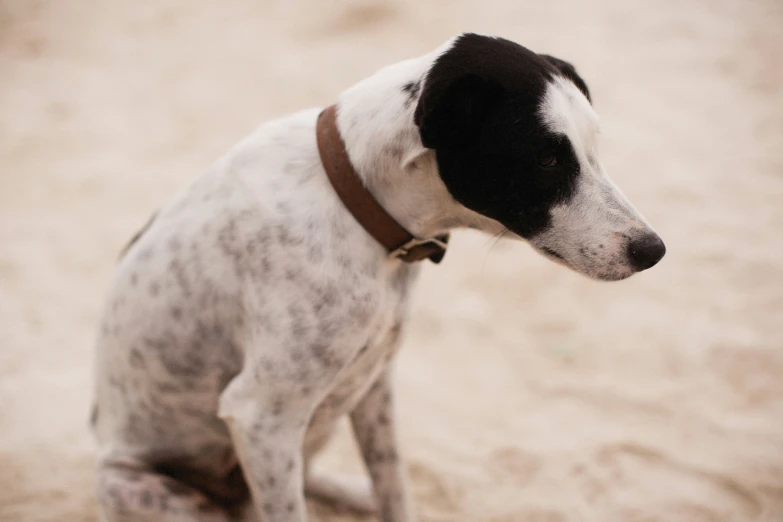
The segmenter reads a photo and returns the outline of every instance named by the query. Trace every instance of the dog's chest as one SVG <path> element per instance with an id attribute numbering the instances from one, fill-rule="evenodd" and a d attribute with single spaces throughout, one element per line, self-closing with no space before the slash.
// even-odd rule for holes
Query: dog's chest
<path id="1" fill-rule="evenodd" d="M 337 419 L 348 413 L 356 406 L 379 376 L 387 369 L 399 347 L 408 298 L 408 288 L 414 278 L 416 270 L 411 270 L 407 267 L 403 267 L 395 279 L 390 291 L 379 309 L 369 334 L 351 363 L 341 370 L 330 392 L 317 408 L 311 422 L 307 438 L 309 443 L 314 444 L 323 436 L 327 436 Z"/>

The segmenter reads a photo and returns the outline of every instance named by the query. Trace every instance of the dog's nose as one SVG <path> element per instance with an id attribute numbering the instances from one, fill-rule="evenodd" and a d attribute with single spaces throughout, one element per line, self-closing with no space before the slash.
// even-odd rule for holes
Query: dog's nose
<path id="1" fill-rule="evenodd" d="M 638 272 L 650 268 L 656 264 L 662 259 L 666 252 L 666 246 L 658 235 L 654 233 L 651 233 L 634 239 L 629 243 L 628 250 L 629 257 L 632 265 Z"/>

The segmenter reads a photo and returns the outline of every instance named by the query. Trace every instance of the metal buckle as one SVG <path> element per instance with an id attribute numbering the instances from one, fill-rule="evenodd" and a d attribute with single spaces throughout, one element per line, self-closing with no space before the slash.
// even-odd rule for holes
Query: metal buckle
<path id="1" fill-rule="evenodd" d="M 414 238 L 399 247 L 390 253 L 389 256 L 393 258 L 401 258 L 407 256 L 413 248 L 428 244 L 433 244 L 445 251 L 447 247 L 447 243 L 436 238 L 432 237 L 433 238 L 422 239 Z"/>

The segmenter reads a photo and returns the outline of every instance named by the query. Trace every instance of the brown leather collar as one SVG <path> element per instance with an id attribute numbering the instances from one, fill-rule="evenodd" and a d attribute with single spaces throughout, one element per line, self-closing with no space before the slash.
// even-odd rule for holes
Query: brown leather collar
<path id="1" fill-rule="evenodd" d="M 439 263 L 445 254 L 449 234 L 440 235 L 432 238 L 420 239 L 414 237 L 392 217 L 383 208 L 365 186 L 353 167 L 337 127 L 336 118 L 336 106 L 332 105 L 321 112 L 317 120 L 316 129 L 317 143 L 321 160 L 329 180 L 346 207 L 365 230 L 387 249 L 390 257 L 400 259 L 406 262 L 415 262 L 428 258 L 435 263 Z"/>

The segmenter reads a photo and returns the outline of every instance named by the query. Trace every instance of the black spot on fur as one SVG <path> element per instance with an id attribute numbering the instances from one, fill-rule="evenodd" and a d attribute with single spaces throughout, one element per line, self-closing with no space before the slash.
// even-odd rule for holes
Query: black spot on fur
<path id="1" fill-rule="evenodd" d="M 91 410 L 90 417 L 90 424 L 91 426 L 95 426 L 97 424 L 99 412 L 97 404 L 94 404 Z"/>
<path id="2" fill-rule="evenodd" d="M 239 266 L 242 258 L 242 246 L 240 245 L 238 225 L 234 219 L 231 219 L 222 227 L 218 233 L 217 241 L 220 249 L 233 262 L 234 266 Z"/>
<path id="3" fill-rule="evenodd" d="M 315 358 L 319 362 L 324 366 L 331 366 L 333 362 L 330 357 L 329 348 L 325 343 L 317 342 L 312 344 L 310 348 L 311 353 Z"/>
<path id="4" fill-rule="evenodd" d="M 170 260 L 168 267 L 168 271 L 175 281 L 183 296 L 187 298 L 192 295 L 192 291 L 190 282 L 187 276 L 184 264 L 179 257 L 175 257 Z"/>
<path id="5" fill-rule="evenodd" d="M 135 347 L 131 349 L 129 362 L 132 368 L 137 369 L 143 369 L 146 367 L 146 363 L 142 354 L 139 349 Z"/>
<path id="6" fill-rule="evenodd" d="M 291 332 L 294 338 L 300 340 L 305 339 L 309 332 L 308 322 L 306 319 L 305 309 L 297 305 L 293 304 L 288 307 L 288 312 L 291 323 Z"/>
<path id="7" fill-rule="evenodd" d="M 313 285 L 312 287 L 315 294 L 314 305 L 315 312 L 318 313 L 325 309 L 328 310 L 339 302 L 339 295 L 336 286 L 332 283 L 327 283 L 322 285 Z"/>
<path id="8" fill-rule="evenodd" d="M 539 109 L 549 83 L 554 76 L 564 76 L 560 68 L 547 59 L 511 41 L 466 33 L 458 38 L 452 48 L 438 58 L 429 71 L 415 113 L 423 144 L 435 151 L 441 177 L 455 199 L 475 211 L 499 221 L 522 237 L 531 238 L 547 228 L 551 221 L 550 210 L 554 205 L 567 202 L 573 195 L 580 167 L 568 137 L 552 133 L 540 118 Z M 541 167 L 537 158 L 553 154 L 558 161 L 553 167 Z"/>
<path id="9" fill-rule="evenodd" d="M 152 507 L 154 502 L 154 497 L 150 491 L 142 491 L 140 498 L 140 502 L 141 506 L 148 509 Z"/>
<path id="10" fill-rule="evenodd" d="M 314 244 L 308 248 L 308 260 L 313 263 L 320 262 L 323 258 L 323 249 L 322 245 L 318 244 Z"/>
<path id="11" fill-rule="evenodd" d="M 160 337 L 147 337 L 143 339 L 144 344 L 157 355 L 157 357 L 169 373 L 176 376 L 186 378 L 193 378 L 204 374 L 207 369 L 207 362 L 203 355 L 204 347 L 209 342 L 204 339 L 194 339 L 192 348 L 184 352 L 174 349 L 178 344 L 172 333 L 168 332 Z"/>
<path id="12" fill-rule="evenodd" d="M 277 238 L 280 244 L 286 246 L 298 245 L 303 242 L 303 238 L 295 235 L 291 230 L 286 227 L 282 225 L 277 225 Z"/>
<path id="13" fill-rule="evenodd" d="M 264 370 L 265 374 L 259 374 L 259 379 L 273 374 L 275 373 L 277 367 L 271 359 L 264 359 L 261 363 L 261 368 Z"/>
<path id="14" fill-rule="evenodd" d="M 402 90 L 407 96 L 405 103 L 406 107 L 415 102 L 419 95 L 421 86 L 421 80 L 414 82 L 409 82 L 402 86 Z"/>

